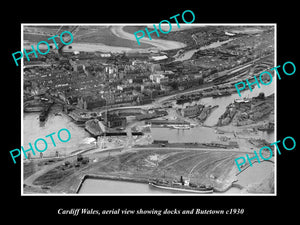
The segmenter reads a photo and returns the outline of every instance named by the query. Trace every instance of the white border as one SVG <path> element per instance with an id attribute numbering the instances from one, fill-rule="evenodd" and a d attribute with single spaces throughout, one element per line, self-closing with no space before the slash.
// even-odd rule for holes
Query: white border
<path id="1" fill-rule="evenodd" d="M 24 104 L 23 100 L 24 89 L 23 72 L 23 65 L 24 61 L 23 60 L 23 56 L 21 59 L 21 97 L 20 95 L 21 99 L 21 146 L 23 146 L 23 136 L 24 132 L 23 130 L 23 126 L 24 114 L 23 116 L 24 111 L 23 108 Z M 23 156 L 21 156 L 21 196 L 27 195 L 28 194 L 24 194 L 23 185 L 23 181 L 24 173 L 23 169 L 24 165 L 23 160 Z M 24 37 L 23 32 L 23 24 L 21 24 L 21 45 L 20 49 L 23 49 L 23 42 L 24 44 L 23 37 Z M 20 146 L 20 150 L 21 152 L 21 148 Z"/>
<path id="2" fill-rule="evenodd" d="M 21 196 L 79 196 L 77 197 L 86 196 L 174 196 L 172 197 L 181 196 L 187 196 L 185 197 L 194 196 L 205 196 L 209 197 L 220 196 L 277 196 L 277 153 L 278 152 L 274 151 L 275 155 L 274 156 L 275 171 L 274 172 L 274 193 L 270 194 L 254 194 L 250 193 L 242 194 L 238 193 L 226 194 L 167 194 L 56 194 L 52 193 L 48 194 L 40 193 L 28 194 L 24 194 L 23 185 L 23 157 L 21 157 Z M 23 49 L 24 39 L 23 41 L 23 26 L 60 26 L 65 25 L 96 26 L 115 26 L 124 25 L 135 26 L 154 25 L 150 23 L 21 23 L 21 49 Z M 274 68 L 277 64 L 277 23 L 207 23 L 203 24 L 195 23 L 190 24 L 179 24 L 185 26 L 274 26 Z M 21 142 L 23 147 L 23 83 L 23 57 L 21 60 Z M 275 128 L 274 143 L 277 139 L 277 78 L 275 80 L 275 107 L 274 114 Z M 172 25 L 176 25 L 176 23 L 172 23 Z M 274 77 L 278 77 L 275 74 Z"/>

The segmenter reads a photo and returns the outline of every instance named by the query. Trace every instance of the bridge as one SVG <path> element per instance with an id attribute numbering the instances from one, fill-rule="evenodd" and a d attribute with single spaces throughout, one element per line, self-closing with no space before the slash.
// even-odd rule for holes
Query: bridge
<path id="1" fill-rule="evenodd" d="M 58 30 L 56 32 L 57 35 L 61 30 L 65 31 L 67 30 L 72 33 L 74 39 L 73 40 L 75 39 L 75 35 L 78 31 L 80 26 L 72 26 L 74 27 L 66 26 L 60 26 Z M 64 44 L 60 42 L 58 45 L 58 52 L 61 56 L 62 54 L 62 50 L 65 45 Z M 69 35 L 67 38 L 63 38 L 64 42 L 68 43 L 71 39 L 71 38 Z"/>

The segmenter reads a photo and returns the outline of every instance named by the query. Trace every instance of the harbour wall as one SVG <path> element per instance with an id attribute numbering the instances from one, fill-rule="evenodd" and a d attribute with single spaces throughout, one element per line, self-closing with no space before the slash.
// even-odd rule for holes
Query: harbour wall
<path id="1" fill-rule="evenodd" d="M 107 180 L 122 181 L 130 182 L 141 183 L 148 184 L 149 182 L 149 180 L 148 179 L 138 178 L 122 177 L 120 176 L 106 175 L 102 175 L 90 174 L 84 174 L 80 180 L 80 182 L 77 187 L 75 193 L 77 193 L 78 194 L 83 184 L 86 179 L 103 179 Z"/>

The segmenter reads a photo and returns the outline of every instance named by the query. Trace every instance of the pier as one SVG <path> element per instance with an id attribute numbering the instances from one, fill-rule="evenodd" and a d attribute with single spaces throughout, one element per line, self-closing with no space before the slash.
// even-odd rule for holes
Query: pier
<path id="1" fill-rule="evenodd" d="M 39 117 L 40 122 L 44 122 L 45 121 L 47 117 L 51 107 L 54 103 L 53 101 L 52 103 L 51 103 L 44 108 Z"/>

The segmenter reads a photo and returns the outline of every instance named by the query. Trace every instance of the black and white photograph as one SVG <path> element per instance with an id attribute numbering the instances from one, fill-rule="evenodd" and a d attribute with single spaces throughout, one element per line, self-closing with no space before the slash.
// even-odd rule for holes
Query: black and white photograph
<path id="1" fill-rule="evenodd" d="M 53 24 L 23 24 L 23 44 L 27 54 L 21 59 L 23 63 L 23 106 L 22 115 L 23 142 L 21 155 L 23 164 L 23 194 L 136 195 L 208 195 L 276 195 L 276 170 L 274 142 L 276 83 L 275 71 L 269 69 L 276 67 L 276 24 L 181 24 L 179 29 L 175 23 L 156 24 L 69 24 L 63 25 Z M 150 37 L 136 38 L 135 33 L 146 34 Z M 271 146 L 259 151 L 263 146 Z"/>
<path id="2" fill-rule="evenodd" d="M 1 116 L 3 123 L 2 171 L 3 203 L 3 220 L 13 222 L 19 217 L 22 223 L 38 224 L 43 223 L 83 223 L 108 224 L 133 222 L 146 223 L 178 223 L 215 224 L 217 219 L 222 223 L 272 223 L 282 218 L 294 221 L 298 214 L 297 199 L 297 183 L 299 154 L 297 148 L 298 119 L 297 96 L 298 37 L 297 30 L 298 13 L 296 4 L 288 1 L 279 3 L 247 2 L 167 2 L 86 2 L 25 2 L 21 4 L 14 2 L 14 6 L 6 6 L 2 15 L 3 29 L 1 39 L 5 51 L 1 54 L 2 76 Z"/>

